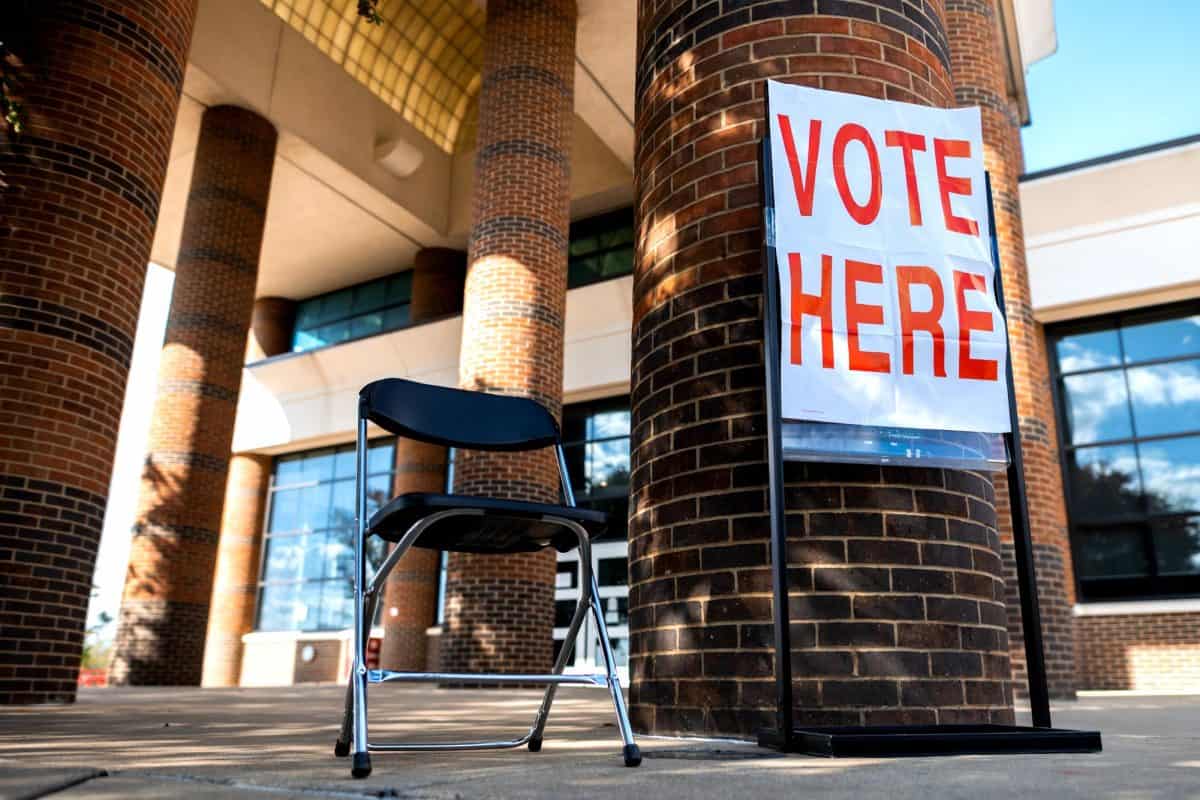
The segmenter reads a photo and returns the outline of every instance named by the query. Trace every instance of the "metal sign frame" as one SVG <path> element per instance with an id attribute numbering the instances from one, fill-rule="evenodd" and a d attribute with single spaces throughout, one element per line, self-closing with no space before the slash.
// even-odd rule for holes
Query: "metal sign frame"
<path id="1" fill-rule="evenodd" d="M 1011 430 L 1003 436 L 1010 455 L 1007 475 L 1033 726 L 973 725 L 940 725 L 864 727 L 796 727 L 794 719 L 784 482 L 783 420 L 781 413 L 781 325 L 778 269 L 772 229 L 775 219 L 769 132 L 761 141 L 760 176 L 765 224 L 763 254 L 764 298 L 764 344 L 768 454 L 768 493 L 774 620 L 774 655 L 777 711 L 775 729 L 760 731 L 758 744 L 785 751 L 834 756 L 948 755 L 970 753 L 1063 752 L 1093 752 L 1101 750 L 1100 732 L 1052 729 L 1024 470 L 1010 350 L 1006 365 Z M 989 175 L 985 175 L 991 239 L 991 255 L 995 273 L 994 292 L 1007 328 L 1007 322 Z"/>

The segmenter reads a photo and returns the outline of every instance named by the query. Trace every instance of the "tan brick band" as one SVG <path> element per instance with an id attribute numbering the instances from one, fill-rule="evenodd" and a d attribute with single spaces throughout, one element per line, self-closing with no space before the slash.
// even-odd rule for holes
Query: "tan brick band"
<path id="1" fill-rule="evenodd" d="M 204 649 L 238 393 L 252 314 L 257 269 L 274 158 L 276 131 L 267 120 L 250 111 L 230 106 L 209 107 L 202 120 L 160 370 L 160 384 L 165 386 L 156 403 L 110 681 L 116 684 L 153 685 L 197 685 L 201 682 Z M 184 537 L 160 535 L 160 531 L 202 531 Z"/>
<path id="2" fill-rule="evenodd" d="M 750 2 L 692 9 L 691 3 L 642 0 L 640 7 L 636 170 L 638 237 L 635 279 L 630 577 L 632 709 L 636 727 L 645 732 L 751 735 L 774 720 L 771 581 L 769 573 L 761 316 L 761 216 L 757 144 L 764 135 L 763 79 L 770 77 L 815 87 L 943 107 L 953 105 L 941 2 Z M 848 724 L 1006 722 L 1013 720 L 1002 573 L 992 485 L 988 476 L 939 470 L 789 464 L 786 471 L 795 707 L 800 722 Z"/>
<path id="3" fill-rule="evenodd" d="M 461 387 L 536 399 L 557 415 L 561 413 L 568 226 L 570 142 L 572 126 L 576 8 L 574 0 L 503 0 L 489 3 L 479 121 L 479 135 L 460 365 Z M 440 647 L 441 666 L 449 671 L 545 671 L 552 659 L 554 554 L 549 552 L 503 558 L 451 553 L 448 565 L 445 628 Z M 558 473 L 551 452 L 511 455 L 462 452 L 455 464 L 455 492 L 558 502 Z"/>
<path id="4" fill-rule="evenodd" d="M 1008 315 L 1008 325 L 1030 513 L 1031 536 L 1034 542 L 1050 697 L 1073 698 L 1076 677 L 1071 606 L 1075 598 L 1062 476 L 1044 332 L 1032 313 L 1018 186 L 1023 163 L 1017 107 L 1007 91 L 1007 73 L 1003 53 L 999 15 L 992 0 L 947 0 L 946 24 L 957 104 L 981 107 L 985 164 L 991 176 L 996 223 Z M 1020 665 L 1016 683 L 1023 695 L 1025 687 L 1023 640 L 1019 604 L 1009 603 L 1014 664 Z M 996 485 L 1000 536 L 1008 543 L 1013 537 L 1007 483 L 1001 475 Z M 1015 564 L 1008 569 L 1015 577 Z M 1018 597 L 1013 589 L 1010 600 Z"/>
<path id="5" fill-rule="evenodd" d="M 27 111 L 26 131 L 18 140 L 0 136 L 0 170 L 8 187 L 0 188 L 0 621 L 0 704 L 74 701 L 86 616 L 143 285 L 168 159 L 196 5 L 195 0 L 164 0 L 150 16 L 139 0 L 63 0 L 24 4 L 28 30 L 5 30 L 5 40 L 26 62 L 14 90 Z M 96 64 L 120 64 L 120 80 Z"/>

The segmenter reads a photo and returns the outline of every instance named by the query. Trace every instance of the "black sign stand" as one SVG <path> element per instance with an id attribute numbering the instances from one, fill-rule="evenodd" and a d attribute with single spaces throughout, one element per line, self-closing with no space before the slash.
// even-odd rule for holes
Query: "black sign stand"
<path id="1" fill-rule="evenodd" d="M 784 751 L 827 756 L 877 757 L 1012 753 L 1098 752 L 1102 748 L 1100 732 L 1053 729 L 1051 725 L 1042 636 L 1020 439 L 1011 358 L 1006 359 L 1011 431 L 1003 436 L 1011 457 L 1007 472 L 1033 726 L 977 725 L 839 726 L 796 726 L 794 720 L 784 483 L 783 422 L 781 412 L 781 327 L 778 268 L 774 244 L 774 203 L 769 139 L 762 140 L 760 174 L 767 239 L 764 248 L 764 344 L 769 477 L 770 547 L 772 566 L 777 714 L 776 728 L 759 732 L 759 745 Z M 1002 315 L 1006 316 L 989 178 L 987 189 L 992 258 L 995 269 L 995 291 Z"/>

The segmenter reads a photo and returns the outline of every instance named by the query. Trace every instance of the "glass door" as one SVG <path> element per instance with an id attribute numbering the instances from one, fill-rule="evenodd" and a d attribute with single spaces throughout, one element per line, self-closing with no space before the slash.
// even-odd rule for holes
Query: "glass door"
<path id="1" fill-rule="evenodd" d="M 592 568 L 599 584 L 599 595 L 622 684 L 628 686 L 628 663 L 629 643 L 628 610 L 627 547 L 626 541 L 594 542 L 592 550 Z M 581 589 L 578 551 L 559 555 L 556 583 L 554 640 L 556 657 L 563 645 Z M 591 673 L 603 669 L 603 655 L 599 647 L 596 627 L 589 614 L 582 626 L 566 671 Z"/>

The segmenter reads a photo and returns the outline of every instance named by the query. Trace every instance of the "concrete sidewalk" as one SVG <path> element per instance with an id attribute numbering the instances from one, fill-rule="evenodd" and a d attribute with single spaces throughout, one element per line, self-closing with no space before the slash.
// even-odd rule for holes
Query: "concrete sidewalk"
<path id="1" fill-rule="evenodd" d="M 639 769 L 624 769 L 610 705 L 599 691 L 561 689 L 541 754 L 524 750 L 469 753 L 373 754 L 374 773 L 366 782 L 349 779 L 349 761 L 332 757 L 343 689 L 332 686 L 252 690 L 128 689 L 83 690 L 75 706 L 0 709 L 0 797 L 109 798 L 198 797 L 202 798 L 359 797 L 438 798 L 557 798 L 586 795 L 610 798 L 732 798 L 815 796 L 852 799 L 885 795 L 891 800 L 943 798 L 1102 797 L 1141 798 L 1200 798 L 1200 696 L 1089 698 L 1057 708 L 1056 726 L 1102 729 L 1106 752 L 1096 755 L 874 760 L 831 760 L 781 755 L 746 744 L 640 738 L 646 760 Z M 524 732 L 541 695 L 535 692 L 452 691 L 387 685 L 372 692 L 372 739 L 511 736 Z"/>

